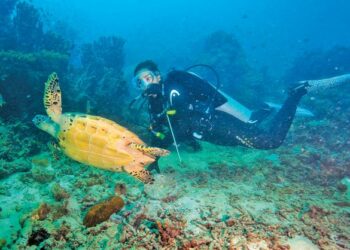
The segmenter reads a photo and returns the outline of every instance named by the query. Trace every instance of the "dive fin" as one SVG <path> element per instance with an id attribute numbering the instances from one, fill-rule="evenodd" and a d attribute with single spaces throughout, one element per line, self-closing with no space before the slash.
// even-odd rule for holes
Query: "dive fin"
<path id="1" fill-rule="evenodd" d="M 313 117 L 314 115 L 311 111 L 305 108 L 299 107 L 297 107 L 296 114 L 297 116 L 308 117 Z M 281 104 L 277 104 L 272 102 L 264 102 L 271 107 L 276 109 L 279 110 L 282 106 Z"/>
<path id="2" fill-rule="evenodd" d="M 333 87 L 344 84 L 350 84 L 350 74 L 342 74 L 344 75 L 340 75 L 333 77 L 324 79 L 316 80 L 312 80 L 302 81 L 299 83 L 305 83 L 306 85 L 306 89 L 309 91 L 307 92 L 312 92 L 316 90 L 325 89 L 332 87 Z"/>

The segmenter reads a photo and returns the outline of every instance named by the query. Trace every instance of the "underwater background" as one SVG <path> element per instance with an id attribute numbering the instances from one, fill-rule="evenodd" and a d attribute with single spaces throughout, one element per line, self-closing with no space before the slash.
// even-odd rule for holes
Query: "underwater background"
<path id="1" fill-rule="evenodd" d="M 36 114 L 45 114 L 43 102 L 44 84 L 50 74 L 55 71 L 59 76 L 63 100 L 63 112 L 80 112 L 106 117 L 129 129 L 149 144 L 148 117 L 146 106 L 129 108 L 129 102 L 140 93 L 131 81 L 134 67 L 141 61 L 148 59 L 156 61 L 164 75 L 172 68 L 181 69 L 200 63 L 213 66 L 220 76 L 222 90 L 251 109 L 258 107 L 262 101 L 282 103 L 289 85 L 299 80 L 317 79 L 350 73 L 350 2 L 346 0 L 243 1 L 155 0 L 104 1 L 90 0 L 0 0 L 0 249 L 280 249 L 350 249 L 350 86 L 344 86 L 305 96 L 299 106 L 312 111 L 314 117 L 296 117 L 285 141 L 279 149 L 263 150 L 219 146 L 201 141 L 201 151 L 184 146 L 179 148 L 184 164 L 179 165 L 174 146 L 170 148 L 172 154 L 160 160 L 161 174 L 154 174 L 155 182 L 151 185 L 145 185 L 127 174 L 110 172 L 81 164 L 66 157 L 53 146 L 54 138 L 33 126 L 32 119 Z"/>

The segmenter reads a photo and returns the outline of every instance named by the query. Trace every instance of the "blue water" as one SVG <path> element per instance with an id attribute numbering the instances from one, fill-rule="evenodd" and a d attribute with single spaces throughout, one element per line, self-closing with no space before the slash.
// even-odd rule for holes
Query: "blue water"
<path id="1" fill-rule="evenodd" d="M 234 33 L 241 43 L 252 65 L 258 67 L 267 66 L 273 75 L 281 75 L 290 65 L 293 59 L 305 51 L 313 49 L 328 49 L 336 45 L 348 45 L 350 41 L 350 35 L 347 31 L 350 20 L 348 13 L 350 6 L 347 0 L 331 1 L 308 0 L 286 1 L 273 0 L 268 2 L 251 0 L 247 1 L 231 1 L 227 0 L 211 1 L 201 1 L 197 0 L 187 1 L 141 1 L 136 0 L 128 1 L 96 1 L 89 0 L 84 2 L 63 0 L 49 1 L 43 1 L 34 1 L 37 5 L 42 7 L 55 18 L 65 20 L 77 31 L 79 40 L 90 41 L 102 35 L 110 34 L 119 35 L 127 39 L 126 49 L 128 62 L 133 65 L 145 58 L 153 58 L 157 61 L 161 61 L 164 68 L 187 65 L 192 53 L 198 48 L 197 44 L 210 33 L 217 30 L 222 30 Z"/>

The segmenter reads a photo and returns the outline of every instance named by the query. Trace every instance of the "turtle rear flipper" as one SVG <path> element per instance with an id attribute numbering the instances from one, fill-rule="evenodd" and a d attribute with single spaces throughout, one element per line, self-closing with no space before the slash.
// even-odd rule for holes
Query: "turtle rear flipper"
<path id="1" fill-rule="evenodd" d="M 131 147 L 140 151 L 146 154 L 148 154 L 152 156 L 165 156 L 169 154 L 170 152 L 167 150 L 155 147 L 151 147 L 144 145 L 135 143 L 131 143 L 130 146 Z"/>
<path id="2" fill-rule="evenodd" d="M 154 180 L 150 172 L 145 169 L 138 169 L 136 170 L 130 171 L 126 170 L 128 173 L 141 181 L 146 184 L 151 184 L 155 181 Z"/>
<path id="3" fill-rule="evenodd" d="M 61 92 L 59 85 L 58 77 L 56 73 L 52 73 L 45 84 L 44 103 L 45 108 L 48 115 L 53 121 L 57 123 L 59 122 L 59 118 L 62 113 L 62 109 Z"/>

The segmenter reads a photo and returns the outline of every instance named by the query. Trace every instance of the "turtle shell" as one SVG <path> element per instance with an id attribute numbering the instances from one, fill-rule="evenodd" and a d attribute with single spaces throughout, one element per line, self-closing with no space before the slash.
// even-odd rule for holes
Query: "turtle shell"
<path id="1" fill-rule="evenodd" d="M 59 123 L 60 130 L 57 136 L 59 141 L 60 146 L 66 155 L 75 160 L 85 164 L 112 171 L 128 171 L 126 172 L 138 171 L 155 160 L 153 156 L 144 153 L 130 146 L 131 143 L 141 144 L 145 144 L 138 136 L 125 128 L 110 120 L 101 117 L 82 114 L 67 113 L 61 115 Z"/>

